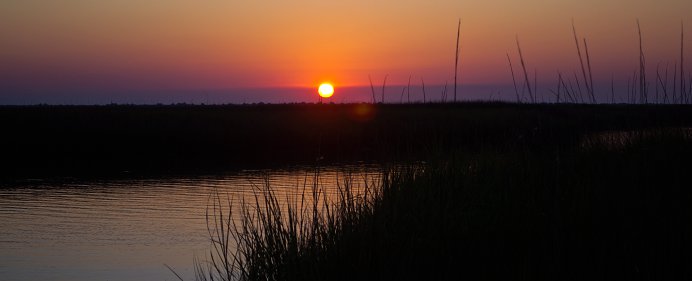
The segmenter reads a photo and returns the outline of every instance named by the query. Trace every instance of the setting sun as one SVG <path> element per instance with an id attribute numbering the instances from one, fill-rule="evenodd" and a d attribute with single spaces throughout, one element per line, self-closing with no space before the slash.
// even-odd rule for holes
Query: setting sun
<path id="1" fill-rule="evenodd" d="M 319 95 L 324 98 L 328 98 L 332 96 L 334 92 L 334 89 L 332 85 L 328 83 L 324 83 L 319 86 L 318 91 Z"/>

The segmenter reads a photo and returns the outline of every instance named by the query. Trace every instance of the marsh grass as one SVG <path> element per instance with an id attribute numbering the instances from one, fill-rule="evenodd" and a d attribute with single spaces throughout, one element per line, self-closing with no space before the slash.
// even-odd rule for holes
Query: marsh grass
<path id="1" fill-rule="evenodd" d="M 457 102 L 457 85 L 458 67 L 460 51 L 459 45 L 460 39 L 460 35 L 461 19 L 458 20 L 457 33 L 456 41 L 455 60 L 454 81 L 454 102 Z M 443 94 L 442 102 L 445 102 L 445 98 Z M 445 86 L 445 93 L 446 91 L 446 84 Z"/>
<path id="2" fill-rule="evenodd" d="M 224 201 L 217 198 L 208 218 L 214 247 L 210 263 L 198 263 L 198 280 L 462 280 L 684 280 L 692 276 L 688 265 L 691 260 L 690 241 L 692 234 L 692 194 L 687 173 L 692 167 L 692 146 L 689 129 L 672 129 L 596 132 L 579 137 L 580 141 L 547 144 L 542 141 L 529 141 L 507 146 L 487 146 L 479 150 L 438 151 L 423 165 L 407 165 L 383 169 L 381 181 L 357 192 L 346 176 L 331 201 L 317 185 L 295 198 L 281 198 L 266 184 L 250 204 L 230 207 L 240 211 L 240 222 L 229 219 L 233 214 L 218 208 Z M 525 138 L 545 137 L 541 132 Z"/>
<path id="3" fill-rule="evenodd" d="M 533 103 L 536 103 L 536 98 L 535 98 L 533 90 L 532 90 L 526 67 L 521 49 L 519 42 L 518 36 L 514 39 L 516 39 L 517 50 L 518 50 L 520 61 L 521 66 L 524 74 L 525 82 L 526 89 L 528 89 L 530 101 Z"/>
<path id="4" fill-rule="evenodd" d="M 296 193 L 286 192 L 281 193 L 271 188 L 268 178 L 262 185 L 255 186 L 254 197 L 244 198 L 234 204 L 231 199 L 216 193 L 211 196 L 211 202 L 207 210 L 207 224 L 212 244 L 212 250 L 206 261 L 195 260 L 196 280 L 283 280 L 314 274 L 311 264 L 318 264 L 325 259 L 325 249 L 332 248 L 344 234 L 351 232 L 365 216 L 370 215 L 373 199 L 379 197 L 383 178 L 375 175 L 361 174 L 362 178 L 356 179 L 352 171 L 345 171 L 335 188 L 328 188 L 320 183 L 320 172 L 317 168 L 310 181 L 306 178 L 301 188 Z"/>

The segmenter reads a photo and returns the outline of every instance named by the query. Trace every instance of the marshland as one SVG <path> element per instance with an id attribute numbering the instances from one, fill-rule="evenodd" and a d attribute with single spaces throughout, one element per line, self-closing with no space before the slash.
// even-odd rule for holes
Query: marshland
<path id="1" fill-rule="evenodd" d="M 692 112 L 688 105 L 652 104 L 525 104 L 488 102 L 480 103 L 231 105 L 225 106 L 68 106 L 5 107 L 0 110 L 6 135 L 2 145 L 15 148 L 4 153 L 3 172 L 3 211 L 9 260 L 29 259 L 20 246 L 40 238 L 46 244 L 39 253 L 47 257 L 79 244 L 81 254 L 98 259 L 115 256 L 102 245 L 121 243 L 105 233 L 119 233 L 128 242 L 115 257 L 131 255 L 143 265 L 152 264 L 140 276 L 210 280 L 423 278 L 444 279 L 472 278 L 489 279 L 610 279 L 625 276 L 634 279 L 674 279 L 691 274 L 686 266 L 692 191 L 688 189 L 692 152 Z M 27 223 L 48 210 L 60 215 L 50 221 Z M 137 274 L 121 268 L 115 276 L 134 279 Z M 15 269 L 8 276 L 29 276 Z M 90 243 L 75 244 L 74 239 L 90 239 Z M 67 199 L 82 202 L 78 210 Z M 43 235 L 30 234 L 35 227 Z M 71 271 L 57 271 L 69 277 Z"/>
<path id="2" fill-rule="evenodd" d="M 692 280 L 692 74 L 685 30 L 692 4 L 684 1 L 603 1 L 585 4 L 581 1 L 427 1 L 419 3 L 297 1 L 269 3 L 235 1 L 211 2 L 169 1 L 158 3 L 125 0 L 60 3 L 29 1 L 0 3 L 0 212 L 0 280 Z"/>

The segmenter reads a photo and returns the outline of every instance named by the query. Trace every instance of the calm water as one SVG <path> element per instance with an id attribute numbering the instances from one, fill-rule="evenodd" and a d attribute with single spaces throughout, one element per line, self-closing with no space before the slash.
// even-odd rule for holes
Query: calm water
<path id="1" fill-rule="evenodd" d="M 189 178 L 172 178 L 152 180 L 127 180 L 80 183 L 32 182 L 18 186 L 0 186 L 0 280 L 8 281 L 19 280 L 178 280 L 163 264 L 171 266 L 187 280 L 193 280 L 193 256 L 204 257 L 208 252 L 210 244 L 205 221 L 205 211 L 213 191 L 230 194 L 236 203 L 243 196 L 254 196 L 255 191 L 267 178 L 274 189 L 281 193 L 297 194 L 303 191 L 304 182 L 311 186 L 314 169 L 298 168 L 288 170 L 247 171 L 224 175 Z M 343 171 L 350 170 L 357 187 L 365 180 L 376 181 L 379 175 L 374 167 L 342 166 L 322 169 L 318 183 L 327 190 L 333 190 L 344 177 Z"/>

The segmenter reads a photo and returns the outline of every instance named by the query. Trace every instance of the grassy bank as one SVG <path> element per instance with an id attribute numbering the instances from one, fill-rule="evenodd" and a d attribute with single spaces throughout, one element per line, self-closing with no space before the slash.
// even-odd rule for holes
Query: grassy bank
<path id="1" fill-rule="evenodd" d="M 264 203 L 245 209 L 245 219 L 235 224 L 225 224 L 218 211 L 210 220 L 218 222 L 213 233 L 216 248 L 227 250 L 213 253 L 214 263 L 199 262 L 199 280 L 222 280 L 236 278 L 243 280 L 602 280 L 688 280 L 692 275 L 689 264 L 692 259 L 692 192 L 688 173 L 692 168 L 692 133 L 686 129 L 648 129 L 591 132 L 570 138 L 560 134 L 535 134 L 526 136 L 527 140 L 488 144 L 479 149 L 444 150 L 429 159 L 425 166 L 413 166 L 386 170 L 382 186 L 372 190 L 368 198 L 349 196 L 348 182 L 342 185 L 343 194 L 334 205 L 293 206 L 288 212 L 279 207 L 283 198 L 276 198 L 268 188 L 260 198 Z M 238 251 L 222 246 L 238 242 Z"/>
<path id="2" fill-rule="evenodd" d="M 459 103 L 455 104 L 404 104 L 400 105 L 342 104 L 237 105 L 221 106 L 62 106 L 0 107 L 0 125 L 4 136 L 0 138 L 2 179 L 61 176 L 113 176 L 143 173 L 174 173 L 208 171 L 238 168 L 265 168 L 289 164 L 314 164 L 316 159 L 325 162 L 423 160 L 431 154 L 461 147 L 472 149 L 518 142 L 565 142 L 587 132 L 621 129 L 692 126 L 692 111 L 688 105 L 527 105 L 495 103 Z M 529 138 L 537 134 L 542 138 Z"/>

